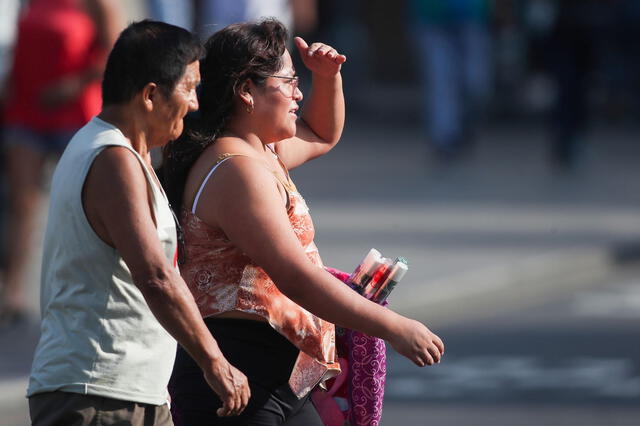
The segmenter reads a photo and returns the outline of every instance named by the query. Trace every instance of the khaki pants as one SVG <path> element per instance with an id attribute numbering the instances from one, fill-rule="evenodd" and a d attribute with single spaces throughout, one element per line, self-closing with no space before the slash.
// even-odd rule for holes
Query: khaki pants
<path id="1" fill-rule="evenodd" d="M 119 400 L 98 396 L 56 391 L 33 395 L 29 399 L 29 406 L 32 426 L 96 426 L 119 425 L 146 426 L 174 426 L 167 405 L 158 406 Z"/>

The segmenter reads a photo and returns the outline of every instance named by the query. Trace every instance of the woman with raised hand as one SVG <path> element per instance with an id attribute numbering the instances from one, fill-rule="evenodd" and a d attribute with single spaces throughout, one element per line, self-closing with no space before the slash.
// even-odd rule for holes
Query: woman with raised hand
<path id="1" fill-rule="evenodd" d="M 345 113 L 340 68 L 347 58 L 321 42 L 309 45 L 299 37 L 293 40 L 303 62 L 312 74 L 311 93 L 300 115 L 297 104 L 303 98 L 290 54 L 286 49 L 287 31 L 276 19 L 256 23 L 233 24 L 213 34 L 205 44 L 206 56 L 201 65 L 200 113 L 190 121 L 183 136 L 164 150 L 165 185 L 171 202 L 178 208 L 185 237 L 181 273 L 193 293 L 205 321 L 227 359 L 248 377 L 252 396 L 246 410 L 236 418 L 215 419 L 217 397 L 209 389 L 196 365 L 184 351 L 179 351 L 172 381 L 173 405 L 185 425 L 216 424 L 271 425 L 322 425 L 309 397 L 311 389 L 340 372 L 335 353 L 335 324 L 385 339 L 393 348 L 420 366 L 438 363 L 444 351 L 443 342 L 423 325 L 361 297 L 324 270 L 314 240 L 314 228 L 306 205 L 287 172 L 333 149 L 342 134 Z"/>

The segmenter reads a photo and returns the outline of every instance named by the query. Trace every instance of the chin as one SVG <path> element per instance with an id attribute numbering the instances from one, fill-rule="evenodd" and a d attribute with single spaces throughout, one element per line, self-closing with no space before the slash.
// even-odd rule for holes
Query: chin
<path id="1" fill-rule="evenodd" d="M 172 132 L 171 136 L 170 141 L 174 141 L 178 139 L 182 134 L 183 130 L 183 127 Z"/>
<path id="2" fill-rule="evenodd" d="M 278 142 L 284 140 L 289 139 L 295 136 L 297 128 L 296 124 L 286 123 L 273 129 L 269 138 L 265 137 L 264 136 L 263 141 L 269 141 L 266 143 Z"/>
<path id="3" fill-rule="evenodd" d="M 283 139 L 287 139 L 291 138 L 295 136 L 297 131 L 297 127 L 294 122 L 294 124 L 288 131 L 285 137 L 283 137 Z"/>

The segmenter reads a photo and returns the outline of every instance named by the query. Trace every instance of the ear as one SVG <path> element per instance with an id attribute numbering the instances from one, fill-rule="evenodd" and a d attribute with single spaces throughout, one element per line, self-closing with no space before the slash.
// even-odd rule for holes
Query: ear
<path id="1" fill-rule="evenodd" d="M 141 97 L 144 107 L 148 112 L 152 111 L 154 106 L 154 102 L 159 95 L 160 97 L 159 88 L 156 83 L 148 82 L 143 88 L 141 92 Z"/>
<path id="2" fill-rule="evenodd" d="M 253 108 L 254 101 L 253 96 L 253 89 L 254 87 L 253 83 L 250 79 L 246 79 L 243 83 L 239 85 L 237 93 L 244 106 L 248 108 Z"/>

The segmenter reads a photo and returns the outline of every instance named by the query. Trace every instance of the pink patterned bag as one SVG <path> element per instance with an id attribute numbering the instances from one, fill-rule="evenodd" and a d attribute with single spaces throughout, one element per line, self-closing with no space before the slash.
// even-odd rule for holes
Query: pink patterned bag
<path id="1" fill-rule="evenodd" d="M 336 346 L 338 358 L 342 370 L 341 374 L 329 382 L 328 391 L 324 391 L 316 388 L 311 395 L 314 404 L 326 426 L 378 426 L 381 418 L 386 376 L 386 348 L 383 340 L 353 330 L 336 327 Z M 349 277 L 347 273 L 331 268 L 324 268 L 346 284 Z"/>

